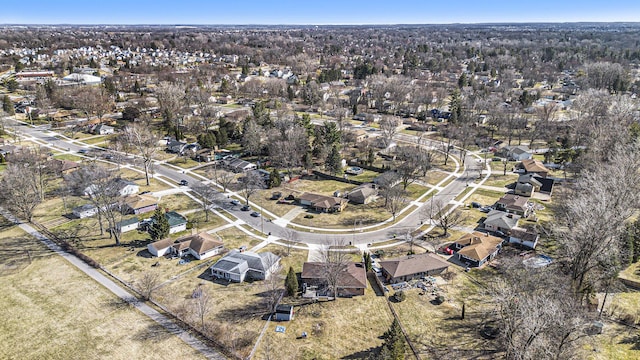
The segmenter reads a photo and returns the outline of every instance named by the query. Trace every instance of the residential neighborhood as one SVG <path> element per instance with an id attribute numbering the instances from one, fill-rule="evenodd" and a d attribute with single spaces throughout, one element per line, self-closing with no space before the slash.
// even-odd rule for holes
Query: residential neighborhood
<path id="1" fill-rule="evenodd" d="M 188 25 L 0 25 L 0 209 L 3 258 L 0 262 L 6 342 L 0 351 L 6 358 L 409 359 L 630 359 L 640 357 L 637 335 L 640 280 L 640 186 L 637 180 L 640 167 L 640 54 L 636 48 L 640 26 L 634 23 L 496 23 L 443 25 Z M 49 341 L 39 345 L 45 328 Z"/>

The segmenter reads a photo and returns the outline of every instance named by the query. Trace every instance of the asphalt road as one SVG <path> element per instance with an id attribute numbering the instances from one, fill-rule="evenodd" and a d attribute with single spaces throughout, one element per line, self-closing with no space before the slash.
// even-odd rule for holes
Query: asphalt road
<path id="1" fill-rule="evenodd" d="M 395 237 L 403 238 L 406 233 L 419 227 L 423 221 L 428 221 L 428 215 L 431 210 L 437 207 L 433 204 L 439 202 L 446 204 L 463 192 L 469 183 L 476 179 L 475 172 L 460 170 L 461 176 L 456 178 L 443 189 L 424 202 L 421 208 L 382 229 L 370 231 L 354 231 L 346 228 L 343 232 L 320 233 L 309 231 L 303 231 L 284 228 L 262 217 L 256 218 L 250 216 L 251 211 L 240 211 L 240 207 L 231 205 L 230 200 L 223 193 L 217 193 L 214 200 L 215 206 L 223 208 L 234 214 L 238 218 L 244 221 L 255 229 L 279 238 L 288 239 L 309 244 L 325 245 L 338 242 L 351 245 L 366 244 L 387 241 Z M 35 138 L 49 145 L 75 152 L 81 149 L 91 149 L 92 147 L 75 143 L 55 137 L 56 134 L 48 130 L 36 128 L 23 124 L 13 119 L 5 118 L 6 126 L 12 131 L 17 131 L 18 135 Z M 180 170 L 162 164 L 154 166 L 154 172 L 177 184 L 180 180 L 187 180 L 191 187 L 202 184 L 200 180 L 187 174 Z M 404 134 L 399 134 L 395 136 L 397 141 L 416 143 L 419 138 Z M 461 166 L 477 163 L 480 158 L 473 154 L 467 152 L 465 162 Z M 421 145 L 442 149 L 442 143 L 430 140 L 422 139 Z M 122 157 L 123 163 L 140 166 L 140 159 Z M 89 154 L 99 156 L 101 150 L 92 150 Z M 316 223 L 313 227 L 322 228 L 323 223 Z M 451 153 L 459 155 L 459 149 L 453 149 Z M 259 210 L 254 205 L 253 210 Z"/>

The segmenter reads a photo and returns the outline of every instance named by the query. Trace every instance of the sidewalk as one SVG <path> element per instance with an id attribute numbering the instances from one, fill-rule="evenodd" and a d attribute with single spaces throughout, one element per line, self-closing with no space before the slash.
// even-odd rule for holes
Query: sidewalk
<path id="1" fill-rule="evenodd" d="M 170 333 L 175 335 L 209 359 L 220 360 L 227 359 L 223 355 L 212 349 L 183 329 L 169 318 L 155 310 L 145 303 L 140 301 L 116 283 L 95 269 L 71 254 L 65 252 L 55 243 L 43 235 L 30 225 L 21 222 L 8 212 L 0 207 L 0 214 L 17 225 L 23 230 L 29 234 L 42 242 L 50 249 L 110 291 L 118 297 L 132 305 L 141 312 L 162 326 Z"/>

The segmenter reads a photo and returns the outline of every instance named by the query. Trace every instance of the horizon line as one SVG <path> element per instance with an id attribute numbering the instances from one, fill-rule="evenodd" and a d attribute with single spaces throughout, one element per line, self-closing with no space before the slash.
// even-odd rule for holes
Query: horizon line
<path id="1" fill-rule="evenodd" d="M 408 25 L 421 26 L 461 25 L 513 25 L 536 24 L 640 24 L 640 21 L 506 21 L 504 22 L 461 22 L 439 23 L 324 23 L 320 24 L 306 23 L 236 23 L 199 24 L 179 23 L 0 23 L 0 26 L 195 26 L 291 26 L 404 26 Z"/>

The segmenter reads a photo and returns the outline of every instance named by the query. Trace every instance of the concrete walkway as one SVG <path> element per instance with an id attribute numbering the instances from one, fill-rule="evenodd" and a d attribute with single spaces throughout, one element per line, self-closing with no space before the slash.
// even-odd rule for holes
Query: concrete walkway
<path id="1" fill-rule="evenodd" d="M 110 291 L 124 301 L 132 305 L 141 312 L 159 324 L 172 334 L 177 336 L 186 343 L 209 359 L 222 360 L 227 358 L 215 350 L 210 348 L 205 344 L 193 336 L 167 317 L 139 300 L 117 284 L 97 270 L 71 254 L 65 252 L 57 245 L 30 225 L 21 222 L 11 214 L 0 207 L 0 214 L 17 225 L 23 230 L 29 234 L 42 242 L 50 249 Z"/>
<path id="2" fill-rule="evenodd" d="M 306 211 L 307 210 L 300 206 L 295 206 L 294 208 L 289 211 L 284 215 L 281 217 L 274 220 L 273 219 L 273 223 L 279 226 L 285 227 L 294 219 L 300 214 Z"/>

